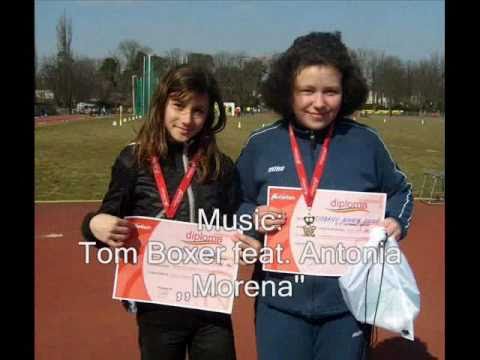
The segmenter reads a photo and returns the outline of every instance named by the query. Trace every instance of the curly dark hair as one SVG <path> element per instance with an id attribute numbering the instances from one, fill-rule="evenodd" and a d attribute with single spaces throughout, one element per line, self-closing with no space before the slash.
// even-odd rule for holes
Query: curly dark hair
<path id="1" fill-rule="evenodd" d="M 292 106 L 294 79 L 306 67 L 314 65 L 326 65 L 335 67 L 342 75 L 342 87 L 343 91 L 342 104 L 338 116 L 340 117 L 351 114 L 358 109 L 365 103 L 368 93 L 368 88 L 355 58 L 350 55 L 347 48 L 340 39 L 339 33 L 319 32 L 313 32 L 293 40 L 293 44 L 273 62 L 270 73 L 260 89 L 266 105 L 286 119 L 294 118 Z"/>

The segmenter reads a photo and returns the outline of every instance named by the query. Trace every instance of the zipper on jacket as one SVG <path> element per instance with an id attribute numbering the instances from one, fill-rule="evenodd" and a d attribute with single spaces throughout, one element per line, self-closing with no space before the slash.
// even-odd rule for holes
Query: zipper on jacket
<path id="1" fill-rule="evenodd" d="M 309 135 L 310 141 L 311 153 L 310 151 L 313 166 L 315 166 L 315 157 L 316 139 L 315 134 L 313 130 L 309 130 Z"/>
<path id="2" fill-rule="evenodd" d="M 313 130 L 309 130 L 309 134 L 310 142 L 313 149 L 315 146 L 315 134 Z"/>

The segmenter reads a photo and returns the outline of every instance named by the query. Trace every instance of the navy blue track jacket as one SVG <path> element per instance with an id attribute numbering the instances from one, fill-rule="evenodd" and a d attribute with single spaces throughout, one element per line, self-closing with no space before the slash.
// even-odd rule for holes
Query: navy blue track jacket
<path id="1" fill-rule="evenodd" d="M 413 197 L 411 185 L 407 181 L 405 174 L 399 169 L 376 130 L 347 118 L 336 120 L 335 127 L 323 176 L 319 185 L 320 189 L 387 193 L 386 217 L 392 217 L 400 223 L 402 230 L 402 239 L 406 235 L 410 225 L 413 206 Z M 277 186 L 300 187 L 291 149 L 288 131 L 288 120 L 279 120 L 270 126 L 254 131 L 249 138 L 236 163 L 240 183 L 241 203 L 237 215 L 252 214 L 256 207 L 267 203 L 267 186 Z M 283 280 L 291 280 L 293 287 L 293 297 L 273 297 L 269 294 L 258 299 L 280 310 L 311 319 L 343 313 L 348 310 L 343 300 L 336 277 L 305 276 L 305 282 L 297 284 L 293 281 L 294 274 L 263 272 L 257 262 L 254 278 L 259 281 L 264 280 L 272 280 L 277 283 Z M 294 126 L 296 138 L 300 148 L 309 182 L 328 129 L 313 131 Z M 263 240 L 260 234 L 252 232 L 247 234 Z"/>

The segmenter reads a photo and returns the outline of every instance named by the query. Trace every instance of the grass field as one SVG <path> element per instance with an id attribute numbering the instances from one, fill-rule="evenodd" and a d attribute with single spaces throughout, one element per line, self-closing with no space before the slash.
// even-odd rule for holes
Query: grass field
<path id="1" fill-rule="evenodd" d="M 136 132 L 141 126 L 142 120 L 129 121 L 122 126 L 113 127 L 111 123 L 119 118 L 105 118 L 93 120 L 73 122 L 44 126 L 35 129 L 35 200 L 86 200 L 101 199 L 107 188 L 112 164 L 119 151 L 134 138 Z M 416 194 L 420 190 L 425 170 L 444 171 L 444 119 L 425 117 L 423 126 L 419 117 L 386 117 L 386 124 L 383 116 L 356 119 L 358 121 L 378 129 L 389 149 L 402 170 L 407 174 Z M 242 147 L 251 132 L 278 119 L 275 114 L 267 113 L 241 117 L 241 128 L 239 129 L 237 119 L 229 118 L 227 127 L 219 136 L 219 147 L 235 160 L 238 156 Z"/>

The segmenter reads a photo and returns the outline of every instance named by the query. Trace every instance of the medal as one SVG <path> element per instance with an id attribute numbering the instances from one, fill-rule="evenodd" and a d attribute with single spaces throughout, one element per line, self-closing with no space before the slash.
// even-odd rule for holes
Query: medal
<path id="1" fill-rule="evenodd" d="M 311 209 L 316 193 L 317 188 L 323 175 L 330 144 L 334 128 L 334 122 L 329 127 L 327 135 L 323 143 L 321 154 L 316 164 L 313 174 L 312 180 L 309 186 L 303 161 L 297 141 L 294 134 L 292 124 L 289 125 L 289 134 L 291 146 L 297 173 L 303 192 L 304 197 L 308 210 L 308 215 L 303 217 L 305 224 L 303 227 L 304 236 L 309 237 L 314 237 L 315 235 L 316 226 L 314 226 L 315 216 L 311 216 Z"/>
<path id="2" fill-rule="evenodd" d="M 304 226 L 303 227 L 304 232 L 304 236 L 309 237 L 314 237 L 315 235 L 314 231 L 315 233 L 316 226 L 312 225 L 314 223 L 315 217 L 310 215 L 310 209 L 309 207 L 308 214 L 308 215 L 304 217 L 304 221 L 306 225 Z"/>

